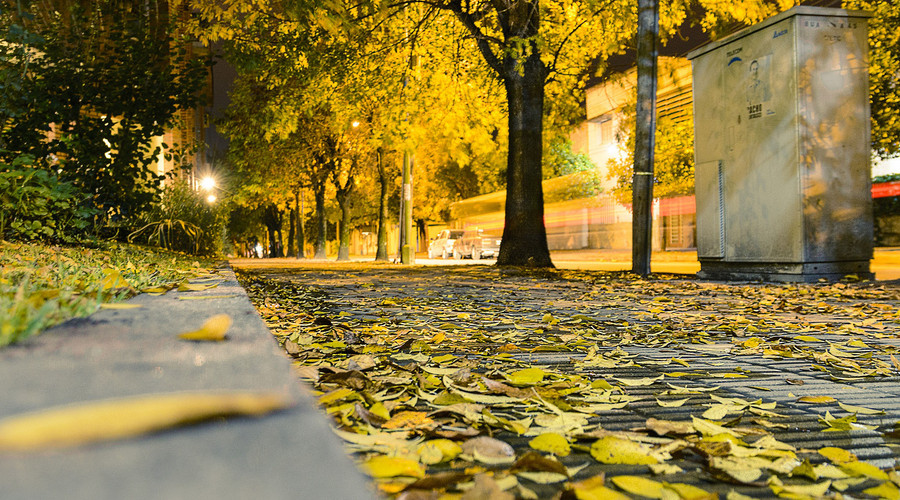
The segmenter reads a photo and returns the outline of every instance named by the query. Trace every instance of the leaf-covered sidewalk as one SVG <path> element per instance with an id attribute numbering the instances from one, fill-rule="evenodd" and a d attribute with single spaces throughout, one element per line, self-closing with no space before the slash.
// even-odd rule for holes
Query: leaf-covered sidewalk
<path id="1" fill-rule="evenodd" d="M 722 284 L 675 277 L 638 278 L 624 273 L 507 270 L 483 266 L 424 268 L 330 263 L 239 272 L 239 277 L 264 319 L 296 363 L 299 376 L 309 381 L 338 433 L 383 493 L 404 498 L 746 498 L 900 497 L 900 473 L 893 471 L 900 453 L 896 424 L 900 419 L 900 312 L 900 287 L 895 283 L 868 282 L 806 285 Z"/>

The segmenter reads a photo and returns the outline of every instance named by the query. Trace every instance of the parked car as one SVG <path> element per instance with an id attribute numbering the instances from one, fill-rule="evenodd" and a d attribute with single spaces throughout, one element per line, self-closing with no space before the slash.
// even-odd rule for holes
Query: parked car
<path id="1" fill-rule="evenodd" d="M 496 258 L 498 255 L 502 236 L 486 232 L 482 229 L 467 230 L 454 244 L 453 249 L 453 255 L 455 259 L 470 258 L 476 260 L 487 258 Z"/>
<path id="2" fill-rule="evenodd" d="M 464 232 L 464 230 L 458 229 L 445 229 L 439 233 L 437 237 L 430 242 L 428 249 L 428 256 L 430 259 L 434 259 L 440 256 L 440 258 L 445 259 L 452 255 L 454 243 Z"/>

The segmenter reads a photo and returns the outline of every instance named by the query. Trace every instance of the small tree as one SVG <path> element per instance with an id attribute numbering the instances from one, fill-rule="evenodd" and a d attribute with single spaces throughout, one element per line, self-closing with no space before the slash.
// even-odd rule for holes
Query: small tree
<path id="1" fill-rule="evenodd" d="M 37 166 L 59 172 L 60 179 L 71 183 L 87 196 L 88 206 L 101 210 L 101 222 L 139 214 L 160 196 L 160 180 L 153 168 L 162 150 L 174 155 L 173 145 L 153 148 L 150 141 L 175 124 L 178 110 L 195 107 L 206 72 L 203 61 L 191 59 L 185 49 L 191 41 L 175 37 L 165 1 L 148 10 L 143 3 L 94 1 L 54 3 L 50 10 L 44 2 L 8 2 L 0 16 L 3 38 L 0 51 L 0 72 L 5 77 L 14 75 L 19 79 L 4 89 L 0 110 L 0 154 L 8 159 L 24 153 L 34 155 Z"/>

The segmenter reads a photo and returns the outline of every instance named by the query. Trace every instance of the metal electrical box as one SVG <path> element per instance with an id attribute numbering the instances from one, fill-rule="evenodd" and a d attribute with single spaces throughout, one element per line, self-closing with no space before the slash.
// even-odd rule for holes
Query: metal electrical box
<path id="1" fill-rule="evenodd" d="M 716 279 L 758 279 L 778 281 L 814 281 L 821 278 L 838 279 L 851 273 L 870 278 L 869 263 L 873 253 L 873 233 L 870 166 L 870 121 L 868 81 L 867 12 L 799 6 L 687 55 L 692 60 L 695 132 L 695 166 L 698 255 L 701 265 L 700 276 Z"/>

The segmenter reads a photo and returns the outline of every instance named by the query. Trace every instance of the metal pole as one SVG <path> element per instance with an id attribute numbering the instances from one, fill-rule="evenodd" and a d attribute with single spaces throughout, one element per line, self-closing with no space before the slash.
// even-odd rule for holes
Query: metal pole
<path id="1" fill-rule="evenodd" d="M 413 158 L 411 153 L 404 151 L 403 164 L 403 174 L 401 216 L 401 263 L 407 265 L 414 264 L 415 258 L 415 240 L 413 236 L 412 221 L 412 176 Z"/>
<path id="2" fill-rule="evenodd" d="M 633 272 L 643 276 L 650 274 L 650 264 L 652 249 L 652 212 L 655 135 L 656 96 L 657 88 L 657 49 L 659 5 L 658 0 L 638 0 L 637 76 L 637 97 L 633 189 L 633 242 Z"/>

